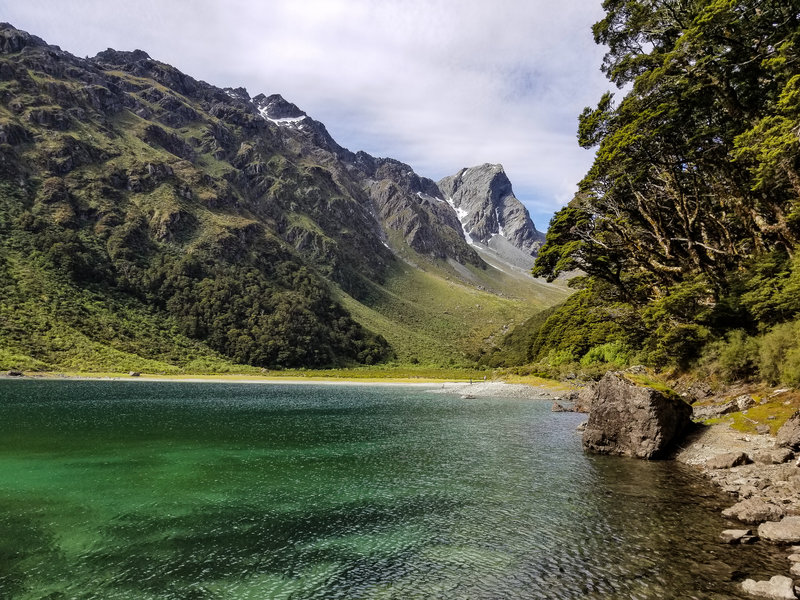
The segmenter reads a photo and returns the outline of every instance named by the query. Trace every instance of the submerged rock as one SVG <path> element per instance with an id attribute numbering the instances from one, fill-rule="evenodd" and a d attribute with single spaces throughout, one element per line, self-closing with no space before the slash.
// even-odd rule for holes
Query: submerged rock
<path id="1" fill-rule="evenodd" d="M 749 594 L 776 600 L 787 600 L 796 598 L 794 591 L 794 584 L 791 578 L 784 576 L 777 575 L 772 577 L 769 581 L 757 581 L 750 579 L 745 580 L 742 584 L 742 589 Z"/>
<path id="2" fill-rule="evenodd" d="M 677 440 L 690 427 L 692 410 L 680 397 L 661 392 L 652 388 L 636 385 L 621 374 L 608 372 L 600 381 L 581 392 L 582 399 L 588 400 L 590 405 L 589 419 L 582 438 L 584 450 L 595 453 L 620 455 L 646 459 L 662 458 L 667 454 Z"/>

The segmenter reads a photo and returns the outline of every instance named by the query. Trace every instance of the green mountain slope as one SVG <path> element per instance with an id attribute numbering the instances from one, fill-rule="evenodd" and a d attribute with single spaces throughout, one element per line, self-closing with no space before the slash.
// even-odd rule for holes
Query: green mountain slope
<path id="1" fill-rule="evenodd" d="M 485 337 L 563 297 L 566 292 L 490 268 L 463 239 L 460 224 L 447 204 L 436 200 L 436 186 L 396 161 L 352 153 L 339 146 L 318 123 L 278 96 L 250 98 L 244 90 L 223 90 L 195 80 L 141 52 L 104 51 L 92 59 L 80 59 L 4 23 L 0 27 L 0 274 L 0 368 L 103 370 L 191 371 L 371 364 L 389 360 L 446 364 L 470 362 Z M 458 310 L 478 304 L 482 310 Z"/>

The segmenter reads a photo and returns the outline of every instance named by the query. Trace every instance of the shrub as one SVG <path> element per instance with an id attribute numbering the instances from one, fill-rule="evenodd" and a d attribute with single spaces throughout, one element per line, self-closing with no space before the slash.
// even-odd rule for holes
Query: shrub
<path id="1" fill-rule="evenodd" d="M 542 362 L 550 366 L 558 366 L 570 363 L 577 362 L 572 348 L 557 350 L 551 350 Z"/>
<path id="2" fill-rule="evenodd" d="M 795 385 L 800 381 L 800 321 L 779 324 L 762 337 L 759 347 L 759 370 L 762 378 L 774 385 L 780 383 Z"/>
<path id="3" fill-rule="evenodd" d="M 612 364 L 620 367 L 628 365 L 632 352 L 626 345 L 619 341 L 612 341 L 592 348 L 581 358 L 580 362 L 581 366 L 587 366 L 598 363 L 603 363 Z"/>
<path id="4" fill-rule="evenodd" d="M 748 379 L 754 376 L 758 370 L 759 354 L 758 342 L 741 330 L 737 330 L 728 334 L 727 339 L 718 346 L 718 359 L 722 378 L 729 381 Z"/>

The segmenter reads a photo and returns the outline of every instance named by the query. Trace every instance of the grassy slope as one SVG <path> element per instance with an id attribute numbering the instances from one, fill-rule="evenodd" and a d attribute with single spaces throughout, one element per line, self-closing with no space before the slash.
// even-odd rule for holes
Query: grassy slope
<path id="1" fill-rule="evenodd" d="M 510 275 L 491 268 L 484 270 L 459 266 L 457 270 L 447 264 L 421 260 L 419 255 L 406 254 L 406 260 L 415 259 L 413 266 L 401 260 L 382 286 L 374 285 L 369 299 L 363 305 L 343 293 L 340 299 L 357 321 L 386 338 L 393 347 L 401 364 L 415 364 L 443 366 L 467 366 L 473 364 L 479 350 L 535 313 L 563 299 L 569 292 L 532 279 Z"/>

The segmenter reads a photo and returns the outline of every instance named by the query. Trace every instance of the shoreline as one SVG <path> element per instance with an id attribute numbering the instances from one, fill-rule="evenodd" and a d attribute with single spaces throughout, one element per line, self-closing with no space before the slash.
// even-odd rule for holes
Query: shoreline
<path id="1" fill-rule="evenodd" d="M 281 377 L 245 376 L 241 375 L 175 376 L 143 375 L 135 376 L 118 374 L 108 375 L 95 374 L 79 375 L 71 374 L 44 373 L 19 376 L 0 375 L 0 381 L 9 380 L 26 381 L 99 381 L 163 383 L 193 383 L 267 385 L 323 385 L 346 386 L 401 387 L 428 388 L 435 393 L 459 395 L 465 398 L 512 398 L 526 400 L 557 400 L 571 391 L 570 387 L 559 382 L 527 383 L 512 383 L 499 380 L 472 380 L 420 378 L 330 378 L 314 376 L 304 377 L 289 376 Z"/>
<path id="2" fill-rule="evenodd" d="M 671 459 L 695 469 L 715 488 L 727 496 L 729 505 L 722 510 L 722 516 L 730 523 L 729 528 L 720 532 L 720 541 L 730 544 L 757 544 L 763 548 L 762 552 L 773 551 L 784 552 L 787 559 L 784 569 L 772 574 L 769 580 L 746 579 L 741 584 L 741 589 L 754 597 L 771 598 L 796 598 L 800 588 L 795 588 L 795 581 L 800 573 L 799 537 L 796 529 L 792 529 L 792 523 L 800 514 L 800 454 L 782 444 L 770 433 L 743 433 L 732 428 L 729 423 L 722 422 L 704 426 L 690 434 Z"/>

